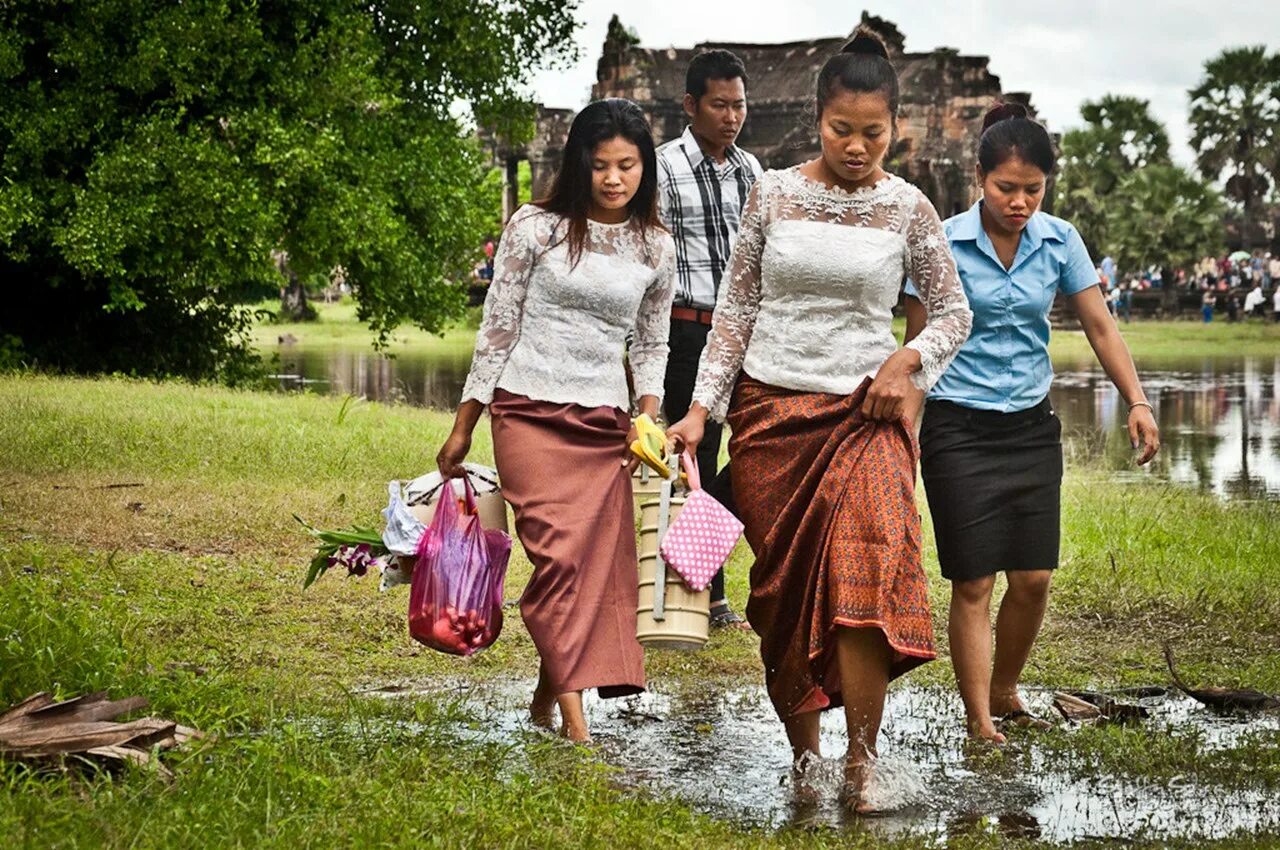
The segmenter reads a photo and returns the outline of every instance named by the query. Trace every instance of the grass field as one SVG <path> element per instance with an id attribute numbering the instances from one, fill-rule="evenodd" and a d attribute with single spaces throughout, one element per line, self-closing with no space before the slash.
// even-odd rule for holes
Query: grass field
<path id="1" fill-rule="evenodd" d="M 1280 355 L 1280 323 L 1251 319 L 1233 324 L 1219 320 L 1207 325 L 1194 321 L 1134 321 L 1130 323 L 1120 323 L 1119 327 L 1140 368 L 1146 363 L 1157 365 L 1165 361 L 1204 357 L 1233 357 L 1245 355 Z M 1056 363 L 1091 359 L 1093 355 L 1083 331 L 1055 330 L 1051 336 L 1050 353 Z"/>
<path id="2" fill-rule="evenodd" d="M 70 695 L 100 688 L 149 696 L 155 713 L 214 732 L 218 737 L 173 758 L 174 783 L 141 769 L 117 780 L 71 773 L 48 776 L 0 763 L 0 832 L 18 846 L 64 847 L 407 846 L 760 847 L 915 846 L 914 840 L 825 831 L 758 832 L 695 814 L 687 806 L 619 789 L 607 768 L 576 750 L 533 735 L 504 747 L 459 739 L 457 708 L 433 699 L 377 701 L 353 695 L 360 686 L 401 680 L 528 678 L 537 670 L 532 644 L 515 616 L 495 647 L 467 661 L 428 652 L 406 637 L 403 593 L 378 594 L 372 580 L 329 575 L 302 593 L 309 544 L 291 514 L 323 527 L 377 523 L 387 480 L 426 472 L 449 425 L 444 413 L 313 396 L 287 396 L 165 383 L 18 376 L 0 377 L 0 657 L 0 705 L 42 689 Z M 1159 643 L 1173 641 L 1188 680 L 1280 692 L 1280 505 L 1231 503 L 1170 487 L 1112 484 L 1102 472 L 1074 468 L 1064 488 L 1063 560 L 1044 633 L 1027 671 L 1031 685 L 1100 687 L 1166 682 Z M 1210 757 L 1193 738 L 1175 741 L 1136 728 L 1046 739 L 1068 761 L 1159 780 L 1224 783 L 1235 773 L 1280 790 L 1280 734 Z M 753 635 L 717 633 L 706 651 L 692 654 L 649 653 L 648 674 L 657 684 L 757 681 L 760 664 Z M 926 562 L 942 652 L 948 590 L 927 547 Z M 729 567 L 729 597 L 742 607 L 750 553 L 740 546 Z M 953 687 L 949 665 L 941 660 L 910 674 L 912 684 Z M 951 847 L 1010 846 L 1006 838 L 983 833 L 949 838 Z M 506 595 L 516 595 L 531 569 L 517 545 Z M 473 459 L 491 460 L 487 427 L 478 428 Z M 1216 847 L 1268 846 L 1278 835 L 1217 842 Z"/>
<path id="3" fill-rule="evenodd" d="M 268 350 L 276 345 L 282 337 L 288 336 L 309 347 L 372 347 L 376 337 L 357 317 L 357 307 L 353 300 L 347 299 L 336 303 L 313 302 L 319 317 L 317 321 L 300 323 L 283 323 L 261 322 L 255 325 L 252 336 L 253 345 Z M 471 350 L 480 316 L 477 308 L 469 311 L 467 319 L 437 335 L 409 325 L 400 326 L 389 337 L 387 351 L 392 354 L 412 349 L 416 352 Z M 258 310 L 275 311 L 280 307 L 277 302 L 262 302 L 251 306 Z"/>
<path id="4" fill-rule="evenodd" d="M 1233 324 L 1218 320 L 1206 326 L 1198 321 L 1136 321 L 1119 325 L 1140 367 L 1144 360 L 1160 361 L 1200 357 L 1280 354 L 1280 323 L 1251 320 Z M 304 346 L 369 346 L 374 336 L 357 320 L 354 302 L 348 301 L 331 304 L 315 303 L 320 316 L 318 322 L 295 324 L 259 324 L 254 331 L 254 343 L 265 350 L 273 347 L 281 336 L 289 334 Z M 472 346 L 479 315 L 477 307 L 469 313 L 468 320 L 438 336 L 407 326 L 394 331 L 389 351 L 423 352 L 467 350 Z M 1052 332 L 1050 352 L 1055 362 L 1081 362 L 1094 356 L 1082 331 L 1061 329 Z M 257 307 L 270 310 L 278 308 L 277 304 L 265 301 Z M 894 328 L 900 339 L 904 323 L 897 319 Z"/>

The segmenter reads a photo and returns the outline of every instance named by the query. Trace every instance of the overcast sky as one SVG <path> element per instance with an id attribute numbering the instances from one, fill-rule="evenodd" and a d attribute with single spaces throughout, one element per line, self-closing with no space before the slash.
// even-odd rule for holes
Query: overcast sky
<path id="1" fill-rule="evenodd" d="M 707 40 L 770 43 L 843 35 L 852 30 L 864 9 L 896 23 L 905 36 L 907 52 L 924 52 L 940 46 L 956 47 L 964 54 L 988 55 L 1005 91 L 1030 91 L 1040 116 L 1055 132 L 1080 125 L 1079 103 L 1111 92 L 1149 99 L 1153 112 L 1169 130 L 1175 160 L 1191 162 L 1186 121 L 1187 91 L 1199 81 L 1205 61 L 1230 45 L 1261 44 L 1280 50 L 1280 3 L 1275 0 L 1130 0 L 1126 3 L 1089 0 L 1050 3 L 1007 0 L 908 0 L 854 3 L 825 0 L 741 0 L 725 3 L 702 0 L 646 0 L 628 5 L 614 0 L 583 0 L 579 12 L 581 58 L 571 69 L 541 72 L 534 81 L 534 96 L 549 106 L 578 108 L 587 102 L 608 20 L 616 11 L 624 24 L 636 30 L 644 47 L 689 46 Z"/>

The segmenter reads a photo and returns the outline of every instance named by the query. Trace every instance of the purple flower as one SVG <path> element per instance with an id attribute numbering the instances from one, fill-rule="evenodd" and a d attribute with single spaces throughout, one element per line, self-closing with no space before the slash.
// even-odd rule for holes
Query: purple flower
<path id="1" fill-rule="evenodd" d="M 374 555 L 371 545 L 362 543 L 354 546 L 340 546 L 328 560 L 329 567 L 341 565 L 347 567 L 348 575 L 365 576 L 371 568 L 378 566 L 381 562 L 381 557 Z"/>

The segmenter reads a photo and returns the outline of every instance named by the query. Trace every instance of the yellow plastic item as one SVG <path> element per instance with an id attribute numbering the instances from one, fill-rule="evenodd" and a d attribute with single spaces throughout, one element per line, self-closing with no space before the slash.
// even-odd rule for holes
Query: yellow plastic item
<path id="1" fill-rule="evenodd" d="M 672 478 L 672 472 L 669 466 L 669 457 L 667 449 L 667 439 L 664 431 L 646 414 L 641 414 L 632 420 L 637 433 L 637 439 L 630 444 L 630 451 L 644 463 L 664 479 Z"/>

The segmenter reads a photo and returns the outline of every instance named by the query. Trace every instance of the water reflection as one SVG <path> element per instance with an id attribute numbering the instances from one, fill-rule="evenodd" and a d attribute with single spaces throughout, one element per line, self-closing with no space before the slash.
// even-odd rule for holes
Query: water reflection
<path id="1" fill-rule="evenodd" d="M 1122 480 L 1165 479 L 1231 498 L 1280 499 L 1280 356 L 1165 360 L 1142 372 L 1144 384 L 1155 407 L 1164 445 L 1150 469 L 1134 468 L 1126 429 L 1127 411 L 1118 393 L 1094 361 L 1055 363 L 1058 374 L 1051 397 L 1063 423 L 1069 462 L 1100 459 Z M 470 351 L 406 354 L 390 358 L 362 349 L 308 349 L 292 346 L 279 348 L 282 388 L 361 396 L 373 400 L 452 410 L 460 396 L 469 366 Z"/>
<path id="2" fill-rule="evenodd" d="M 438 409 L 452 410 L 459 400 L 470 365 L 471 351 L 464 351 L 426 355 L 409 353 L 390 357 L 364 349 L 329 348 L 310 350 L 294 346 L 283 346 L 278 349 L 281 374 L 274 376 L 285 390 L 310 389 L 331 394 L 344 395 L 349 394 L 374 401 L 407 404 Z"/>
<path id="3" fill-rule="evenodd" d="M 1125 477 L 1154 476 L 1230 497 L 1252 499 L 1280 499 L 1280 356 L 1180 361 L 1155 370 L 1143 370 L 1143 382 L 1154 405 L 1162 436 L 1163 449 L 1147 471 L 1134 468 L 1126 427 L 1128 411 L 1117 391 L 1096 364 L 1060 364 L 1051 398 L 1063 421 L 1068 457 L 1104 457 L 1107 465 Z"/>

